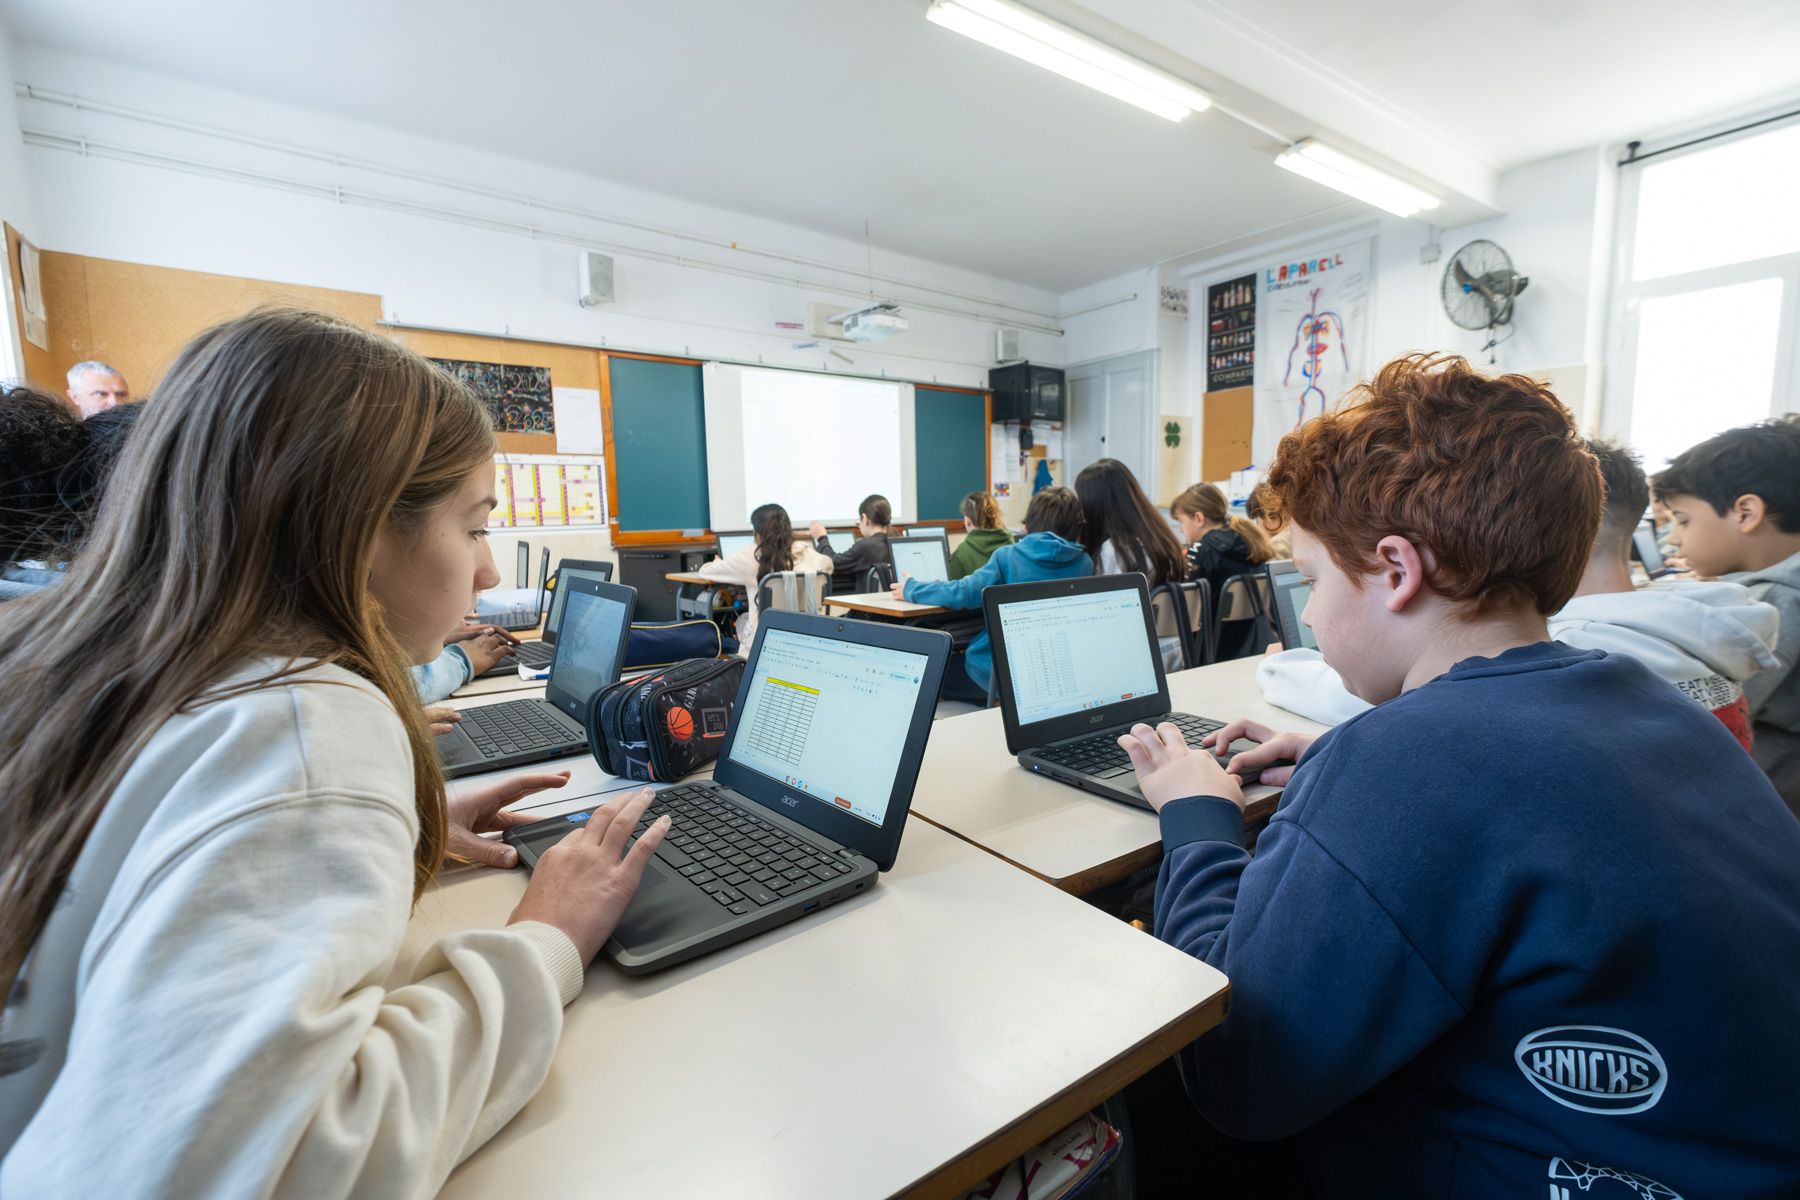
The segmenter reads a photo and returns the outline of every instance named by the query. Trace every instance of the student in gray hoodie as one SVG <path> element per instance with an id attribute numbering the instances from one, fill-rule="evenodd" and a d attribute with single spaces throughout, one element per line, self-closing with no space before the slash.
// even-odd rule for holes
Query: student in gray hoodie
<path id="1" fill-rule="evenodd" d="M 1656 491 L 1675 519 L 1671 543 L 1698 575 L 1725 579 L 1745 586 L 1752 597 L 1775 607 L 1781 614 L 1780 638 L 1775 650 L 1779 665 L 1745 684 L 1755 739 L 1754 755 L 1791 809 L 1800 815 L 1800 672 L 1795 669 L 1800 653 L 1800 420 L 1780 418 L 1726 431 L 1681 453 L 1654 480 Z"/>
<path id="2" fill-rule="evenodd" d="M 1644 588 L 1634 587 L 1628 558 L 1633 533 L 1648 503 L 1649 485 L 1635 455 L 1623 446 L 1592 440 L 1587 444 L 1599 462 L 1607 491 L 1602 522 L 1574 597 L 1547 620 L 1551 638 L 1567 645 L 1633 657 L 1719 718 L 1746 748 L 1754 752 L 1749 696 L 1755 682 L 1781 665 L 1774 651 L 1781 618 L 1773 606 L 1755 600 L 1741 584 L 1719 581 L 1665 580 Z M 1316 650 L 1296 649 L 1269 656 L 1259 666 L 1258 677 L 1267 701 L 1328 725 L 1344 721 L 1370 706 L 1348 693 Z"/>

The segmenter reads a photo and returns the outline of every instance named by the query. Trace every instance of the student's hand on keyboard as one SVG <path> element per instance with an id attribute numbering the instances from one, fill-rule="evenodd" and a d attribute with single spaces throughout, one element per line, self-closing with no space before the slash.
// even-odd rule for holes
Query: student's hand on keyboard
<path id="1" fill-rule="evenodd" d="M 517 640 L 502 630 L 489 634 L 483 634 L 462 642 L 463 651 L 470 659 L 473 675 L 479 676 L 492 668 L 511 653 L 511 649 Z"/>
<path id="2" fill-rule="evenodd" d="M 1133 726 L 1131 732 L 1117 739 L 1131 760 L 1144 799 L 1158 812 L 1170 801 L 1195 796 L 1212 796 L 1228 799 L 1243 808 L 1244 799 L 1239 781 L 1226 772 L 1211 753 L 1187 745 L 1179 728 L 1170 721 L 1153 728 L 1143 722 Z"/>
<path id="3" fill-rule="evenodd" d="M 438 736 L 449 733 L 462 719 L 462 714 L 457 710 L 448 706 L 429 706 L 424 709 L 432 734 Z"/>
<path id="4" fill-rule="evenodd" d="M 508 922 L 536 921 L 552 925 L 569 936 L 585 964 L 591 961 L 608 939 L 637 890 L 646 867 L 672 824 L 667 816 L 658 819 L 634 842 L 629 841 L 637 823 L 656 795 L 647 788 L 628 796 L 618 796 L 594 811 L 589 819 L 542 854 L 523 897 Z"/>
<path id="5" fill-rule="evenodd" d="M 899 600 L 904 600 L 904 586 L 906 581 L 913 577 L 908 574 L 902 573 L 890 587 L 890 593 L 893 598 Z"/>
<path id="6" fill-rule="evenodd" d="M 1262 769 L 1258 783 L 1280 786 L 1289 781 L 1301 756 L 1316 739 L 1316 735 L 1276 731 L 1260 722 L 1238 719 L 1202 739 L 1204 745 L 1210 749 L 1226 747 L 1240 738 L 1247 738 L 1260 744 L 1255 747 L 1233 756 L 1223 766 L 1228 772 L 1251 772 Z M 1280 766 L 1264 766 L 1276 762 L 1289 764 Z"/>
<path id="7" fill-rule="evenodd" d="M 540 791 L 565 786 L 571 773 L 564 770 L 516 775 L 483 787 L 451 792 L 446 797 L 448 823 L 446 851 L 454 859 L 506 869 L 517 865 L 517 852 L 499 840 L 478 836 L 541 819 L 530 814 L 501 811 L 507 806 Z"/>

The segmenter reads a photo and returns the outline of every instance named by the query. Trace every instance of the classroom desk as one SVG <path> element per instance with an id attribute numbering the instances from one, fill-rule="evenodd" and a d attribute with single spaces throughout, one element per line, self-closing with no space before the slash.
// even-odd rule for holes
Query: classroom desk
<path id="1" fill-rule="evenodd" d="M 452 693 L 450 701 L 504 693 L 514 693 L 543 688 L 543 679 L 523 679 L 514 671 L 508 673 L 474 679 Z M 519 698 L 513 694 L 506 698 Z"/>
<path id="2" fill-rule="evenodd" d="M 1080 895 L 1123 878 L 1158 861 L 1161 851 L 1158 818 L 1152 814 L 1025 771 L 1007 751 L 1001 711 L 995 708 L 940 720 L 933 725 L 914 798 L 912 813 L 1065 890 Z M 1174 709 L 1219 720 L 1248 716 L 1283 731 L 1320 732 L 1327 728 L 1264 701 L 1255 679 L 1256 657 L 1171 674 L 1168 679 Z M 1258 784 L 1247 789 L 1246 819 L 1257 820 L 1273 811 L 1280 789 Z"/>
<path id="3" fill-rule="evenodd" d="M 884 592 L 835 596 L 829 595 L 824 598 L 826 608 L 836 608 L 857 614 L 905 621 L 921 617 L 934 616 L 953 611 L 939 606 L 919 604 L 895 598 L 888 592 Z"/>
<path id="4" fill-rule="evenodd" d="M 778 1196 L 784 1199 L 956 1195 L 1137 1078 L 1223 1019 L 1229 990 L 1223 975 L 920 820 L 909 820 L 896 867 L 865 895 L 713 955 L 650 976 L 627 978 L 602 960 L 588 972 L 585 991 L 566 1012 L 561 1045 L 543 1088 L 512 1122 L 452 1174 L 441 1195 L 454 1200 L 500 1196 Z M 418 903 L 400 962 L 409 966 L 432 940 L 452 930 L 502 926 L 526 885 L 525 874 L 468 868 L 445 877 Z"/>

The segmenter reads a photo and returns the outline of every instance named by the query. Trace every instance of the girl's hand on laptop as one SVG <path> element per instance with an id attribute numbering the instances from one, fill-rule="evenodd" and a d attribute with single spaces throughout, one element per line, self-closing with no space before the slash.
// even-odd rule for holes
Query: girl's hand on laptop
<path id="1" fill-rule="evenodd" d="M 462 719 L 462 714 L 456 709 L 446 706 L 429 706 L 424 709 L 433 735 L 441 735 L 449 733 Z"/>
<path id="2" fill-rule="evenodd" d="M 1259 722 L 1239 719 L 1204 737 L 1201 743 L 1214 753 L 1207 754 L 1209 758 L 1238 739 L 1247 738 L 1260 744 L 1233 756 L 1223 765 L 1226 772 L 1253 771 L 1269 763 L 1286 761 L 1295 764 L 1316 739 L 1316 735 L 1277 731 Z M 1280 786 L 1289 781 L 1296 767 L 1290 765 L 1264 768 L 1258 783 Z"/>
<path id="3" fill-rule="evenodd" d="M 492 668 L 510 653 L 513 642 L 501 632 L 483 634 L 462 643 L 462 649 L 472 663 L 472 676 L 479 676 Z"/>
<path id="4" fill-rule="evenodd" d="M 670 827 L 670 817 L 662 817 L 626 849 L 634 829 L 656 794 L 645 788 L 636 793 L 615 795 L 583 824 L 540 856 L 530 883 L 508 922 L 537 921 L 552 925 L 569 936 L 585 964 L 590 962 L 609 938 L 637 890 L 648 863 Z"/>
<path id="5" fill-rule="evenodd" d="M 480 624 L 466 624 L 447 636 L 444 641 L 445 646 L 463 642 L 486 635 L 498 635 L 503 633 L 497 626 Z"/>
<path id="6" fill-rule="evenodd" d="M 1143 796 L 1158 813 L 1164 805 L 1174 800 L 1197 796 L 1212 796 L 1228 799 L 1242 808 L 1245 803 L 1239 780 L 1225 772 L 1213 755 L 1205 751 L 1188 747 L 1179 728 L 1172 723 L 1166 722 L 1155 728 L 1141 722 L 1117 740 L 1132 761 Z"/>
<path id="7" fill-rule="evenodd" d="M 446 797 L 448 821 L 446 853 L 455 859 L 507 869 L 517 865 L 517 852 L 502 841 L 477 836 L 541 819 L 531 814 L 503 811 L 507 806 L 540 791 L 564 786 L 570 777 L 568 770 L 517 775 L 483 787 L 449 792 Z"/>

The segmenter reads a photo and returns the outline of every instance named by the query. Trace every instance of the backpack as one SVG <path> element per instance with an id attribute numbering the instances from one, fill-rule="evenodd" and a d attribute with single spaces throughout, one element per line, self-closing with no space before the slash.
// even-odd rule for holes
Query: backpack
<path id="1" fill-rule="evenodd" d="M 671 782 L 690 775 L 716 759 L 728 734 L 746 661 L 735 658 L 690 658 L 659 672 L 599 689 L 589 702 L 584 723 L 589 749 L 601 768 L 614 777 L 646 782 Z"/>

